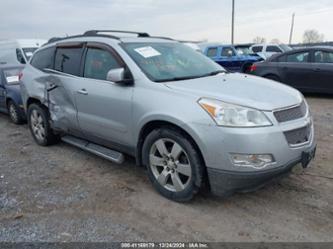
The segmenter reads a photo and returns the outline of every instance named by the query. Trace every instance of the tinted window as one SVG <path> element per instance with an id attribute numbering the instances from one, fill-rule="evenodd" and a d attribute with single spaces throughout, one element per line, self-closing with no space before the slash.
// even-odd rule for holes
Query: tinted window
<path id="1" fill-rule="evenodd" d="M 54 53 L 55 48 L 54 47 L 50 47 L 39 51 L 34 54 L 34 55 L 30 63 L 31 63 L 31 65 L 40 70 L 42 70 L 46 68 L 53 69 L 53 65 Z"/>
<path id="2" fill-rule="evenodd" d="M 20 49 L 16 49 L 16 54 L 18 62 L 22 64 L 26 64 L 26 62 L 22 52 Z"/>
<path id="3" fill-rule="evenodd" d="M 215 57 L 217 54 L 217 48 L 209 48 L 207 51 L 207 56 L 210 57 Z"/>
<path id="4" fill-rule="evenodd" d="M 121 67 L 116 60 L 113 55 L 109 52 L 104 50 L 93 48 L 89 48 L 87 52 L 86 57 L 84 71 L 84 77 L 103 80 L 106 80 L 107 74 L 111 68 L 112 69 L 113 69 Z"/>
<path id="5" fill-rule="evenodd" d="M 235 54 L 234 50 L 230 47 L 225 47 L 222 49 L 221 56 L 234 56 Z"/>
<path id="6" fill-rule="evenodd" d="M 281 53 L 282 52 L 279 47 L 275 46 L 267 46 L 266 51 L 267 52 L 274 52 Z"/>
<path id="7" fill-rule="evenodd" d="M 289 62 L 303 63 L 308 62 L 309 52 L 299 52 L 301 53 L 296 53 L 287 55 L 286 57 L 286 61 Z"/>
<path id="8" fill-rule="evenodd" d="M 333 52 L 323 51 L 316 51 L 314 57 L 315 64 L 316 63 L 333 63 Z"/>
<path id="9" fill-rule="evenodd" d="M 69 47 L 67 48 L 57 48 L 55 59 L 55 70 L 65 73 L 78 76 L 80 73 L 80 65 L 82 50 L 82 48 L 76 47 Z"/>
<path id="10" fill-rule="evenodd" d="M 262 46 L 254 46 L 253 48 L 252 46 L 252 51 L 255 53 L 261 52 L 263 48 Z"/>

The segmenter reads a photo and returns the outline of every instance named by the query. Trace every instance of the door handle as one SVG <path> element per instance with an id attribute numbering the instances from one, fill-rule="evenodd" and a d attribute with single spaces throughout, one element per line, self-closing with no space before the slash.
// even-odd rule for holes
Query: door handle
<path id="1" fill-rule="evenodd" d="M 77 93 L 84 95 L 88 95 L 88 93 L 86 89 L 80 89 L 82 90 L 78 90 Z"/>

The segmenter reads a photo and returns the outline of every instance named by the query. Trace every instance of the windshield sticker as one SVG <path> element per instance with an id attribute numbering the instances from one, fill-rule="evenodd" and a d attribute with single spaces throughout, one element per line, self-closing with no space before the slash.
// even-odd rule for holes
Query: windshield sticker
<path id="1" fill-rule="evenodd" d="M 6 77 L 7 82 L 10 83 L 19 82 L 19 76 L 10 76 Z"/>
<path id="2" fill-rule="evenodd" d="M 161 55 L 159 52 L 150 46 L 145 46 L 147 47 L 143 47 L 134 49 L 135 51 L 145 58 L 148 58 Z"/>

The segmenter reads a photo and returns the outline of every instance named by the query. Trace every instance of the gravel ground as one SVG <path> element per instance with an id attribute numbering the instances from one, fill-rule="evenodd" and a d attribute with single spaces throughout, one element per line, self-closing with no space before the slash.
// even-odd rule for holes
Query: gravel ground
<path id="1" fill-rule="evenodd" d="M 307 96 L 313 114 L 318 145 L 316 158 L 308 169 L 294 173 L 253 193 L 237 194 L 227 199 L 204 195 L 200 195 L 189 203 L 183 204 L 172 202 L 162 197 L 154 191 L 143 169 L 135 166 L 134 159 L 129 158 L 123 165 L 117 165 L 63 143 L 49 147 L 40 147 L 34 143 L 26 125 L 16 126 L 9 121 L 7 116 L 0 114 L 0 241 L 170 241 L 328 241 L 332 241 L 333 227 L 333 106 L 333 98 L 325 96 Z"/>

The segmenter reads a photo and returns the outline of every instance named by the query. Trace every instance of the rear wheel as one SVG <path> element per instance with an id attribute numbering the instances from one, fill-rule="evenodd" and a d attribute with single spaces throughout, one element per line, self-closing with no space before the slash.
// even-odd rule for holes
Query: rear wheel
<path id="1" fill-rule="evenodd" d="M 152 183 L 159 193 L 168 198 L 177 201 L 187 201 L 193 198 L 194 196 L 199 190 L 202 184 L 204 167 L 197 150 L 190 140 L 181 132 L 172 129 L 163 128 L 152 131 L 147 137 L 143 146 L 143 159 L 148 171 L 148 175 Z"/>
<path id="2" fill-rule="evenodd" d="M 20 124 L 24 123 L 24 117 L 22 112 L 16 104 L 11 100 L 10 99 L 7 106 L 9 115 L 12 122 L 16 124 Z"/>
<path id="3" fill-rule="evenodd" d="M 31 104 L 28 108 L 28 122 L 31 133 L 33 137 L 37 144 L 44 146 L 50 145 L 55 143 L 58 142 L 59 138 L 53 132 L 53 131 L 50 126 L 49 119 L 49 115 L 48 111 L 45 107 L 38 104 Z"/>

